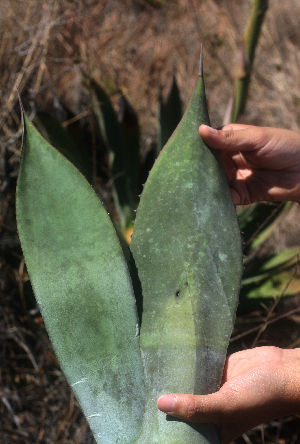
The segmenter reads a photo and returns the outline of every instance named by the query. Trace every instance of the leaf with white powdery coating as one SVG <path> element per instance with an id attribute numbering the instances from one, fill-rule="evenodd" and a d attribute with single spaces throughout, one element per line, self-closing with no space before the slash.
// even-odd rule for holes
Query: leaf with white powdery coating
<path id="1" fill-rule="evenodd" d="M 147 396 L 145 419 L 139 444 L 149 443 L 178 444 L 215 444 L 219 442 L 215 425 L 192 425 L 175 419 L 171 420 L 156 408 L 156 399 L 164 393 L 182 393 L 209 394 L 219 389 L 229 339 L 233 328 L 242 272 L 242 247 L 237 218 L 226 178 L 219 159 L 205 144 L 199 135 L 199 124 L 209 124 L 202 74 L 199 76 L 193 97 L 185 114 L 176 130 L 158 158 L 150 174 L 141 197 L 130 247 L 137 266 L 143 292 L 143 314 L 141 332 L 141 349 L 145 367 Z"/>
<path id="2" fill-rule="evenodd" d="M 19 235 L 34 292 L 40 307 L 45 324 L 62 368 L 80 403 L 98 443 L 110 444 L 119 442 L 129 444 L 136 442 L 140 431 L 144 413 L 145 399 L 144 373 L 141 361 L 138 336 L 135 331 L 138 322 L 133 291 L 125 259 L 110 219 L 91 187 L 77 169 L 41 137 L 29 120 L 24 115 L 24 132 L 22 156 L 17 187 L 17 216 Z"/>

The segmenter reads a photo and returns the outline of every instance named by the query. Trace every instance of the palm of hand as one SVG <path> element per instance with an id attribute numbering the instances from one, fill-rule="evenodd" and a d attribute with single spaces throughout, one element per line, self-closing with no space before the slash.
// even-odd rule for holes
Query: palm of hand
<path id="1" fill-rule="evenodd" d="M 240 352 L 231 355 L 226 362 L 223 377 L 222 386 L 218 393 L 220 398 L 219 402 L 222 406 L 219 417 L 220 421 L 218 425 L 222 444 L 229 443 L 246 431 L 261 423 L 289 414 L 293 414 L 293 408 L 290 399 L 291 395 L 289 387 L 291 387 L 284 371 L 287 361 L 292 362 L 291 369 L 295 364 L 293 350 L 283 350 L 273 347 L 262 347 Z"/>

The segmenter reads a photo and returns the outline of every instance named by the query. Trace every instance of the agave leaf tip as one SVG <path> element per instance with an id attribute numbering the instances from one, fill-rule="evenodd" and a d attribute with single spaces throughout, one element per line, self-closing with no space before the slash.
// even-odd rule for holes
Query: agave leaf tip
<path id="1" fill-rule="evenodd" d="M 18 89 L 17 88 L 17 93 L 20 107 L 21 111 L 21 120 L 23 129 L 23 131 L 25 126 L 24 122 L 24 118 L 25 112 L 23 104 L 21 98 L 21 96 Z"/>
<path id="2" fill-rule="evenodd" d="M 200 57 L 199 66 L 199 71 L 198 75 L 201 77 L 203 77 L 203 62 L 202 58 L 203 59 L 202 55 L 203 51 L 203 44 L 201 43 Z"/>

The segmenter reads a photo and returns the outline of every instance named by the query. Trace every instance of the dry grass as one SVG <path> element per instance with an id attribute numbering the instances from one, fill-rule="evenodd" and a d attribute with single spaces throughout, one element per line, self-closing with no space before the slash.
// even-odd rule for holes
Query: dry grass
<path id="1" fill-rule="evenodd" d="M 159 83 L 167 92 L 174 70 L 185 106 L 192 92 L 197 72 L 200 43 L 204 43 L 205 78 L 212 124 L 221 126 L 232 89 L 241 38 L 249 10 L 250 0 L 169 0 L 164 8 L 155 8 L 145 0 L 51 0 L 47 2 L 35 0 L 1 0 L 0 17 L 0 93 L 1 205 L 0 228 L 1 233 L 0 300 L 0 413 L 1 443 L 90 443 L 94 441 L 58 366 L 34 303 L 24 269 L 24 264 L 17 236 L 14 212 L 14 191 L 20 153 L 21 127 L 17 88 L 20 93 L 27 112 L 32 118 L 37 110 L 48 112 L 63 121 L 67 118 L 64 106 L 90 124 L 88 95 L 82 84 L 82 72 L 86 72 L 105 83 L 114 103 L 122 90 L 137 111 L 140 119 L 144 150 L 155 141 L 157 124 L 157 93 Z M 300 3 L 296 0 L 284 1 L 274 0 L 270 3 L 256 55 L 249 100 L 242 121 L 247 123 L 278 126 L 298 130 L 300 123 Z M 266 428 L 266 442 L 283 443 L 296 443 L 299 438 L 299 429 L 290 418 L 289 422 L 273 423 Z M 261 433 L 256 432 L 240 442 L 262 442 Z M 286 346 L 292 345 L 295 333 L 291 336 Z M 289 221 L 289 230 L 293 230 L 293 222 Z M 269 336 L 263 336 L 263 340 L 270 341 Z"/>

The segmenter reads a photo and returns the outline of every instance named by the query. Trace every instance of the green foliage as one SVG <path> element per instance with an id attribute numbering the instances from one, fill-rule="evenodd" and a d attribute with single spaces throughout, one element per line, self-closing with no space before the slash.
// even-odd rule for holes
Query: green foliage
<path id="1" fill-rule="evenodd" d="M 83 134 L 80 128 L 74 126 L 67 129 L 63 128 L 59 122 L 46 114 L 40 113 L 36 115 L 34 123 L 44 138 L 62 154 L 85 176 L 88 181 L 92 184 L 92 172 L 91 165 L 85 145 Z"/>
<path id="2" fill-rule="evenodd" d="M 238 309 L 238 314 L 245 314 L 262 308 L 262 304 L 269 305 L 274 302 L 274 298 L 292 296 L 299 294 L 300 290 L 300 278 L 296 274 L 292 279 L 291 271 L 297 266 L 300 249 L 300 245 L 285 250 L 278 253 L 274 253 L 267 251 L 263 252 L 263 250 L 282 218 L 286 216 L 291 207 L 291 202 L 283 204 L 275 204 L 257 203 L 239 212 L 241 232 L 243 232 L 245 257 L 244 262 L 244 270 L 240 295 L 240 301 Z"/>
<path id="3" fill-rule="evenodd" d="M 32 285 L 53 345 L 62 368 L 80 403 L 98 442 L 108 443 L 113 442 L 131 443 L 136 441 L 142 424 L 145 399 L 144 374 L 141 362 L 137 329 L 138 322 L 132 286 L 127 265 L 110 219 L 100 202 L 88 183 L 75 167 L 71 164 L 40 136 L 28 119 L 24 115 L 25 123 L 23 149 L 17 189 L 17 210 L 18 230 Z"/>
<path id="4" fill-rule="evenodd" d="M 252 0 L 251 4 L 251 8 L 240 51 L 240 57 L 238 73 L 234 85 L 234 98 L 232 106 L 230 122 L 236 122 L 241 114 L 242 114 L 245 108 L 250 82 L 255 52 L 263 23 L 266 12 L 268 8 L 268 0 Z"/>
<path id="5" fill-rule="evenodd" d="M 228 342 L 233 327 L 241 274 L 241 248 L 236 215 L 229 193 L 226 179 L 217 157 L 199 138 L 198 128 L 201 123 L 209 124 L 202 76 L 200 76 L 191 102 L 182 120 L 180 96 L 175 77 L 166 102 L 159 97 L 159 131 L 157 145 L 142 162 L 140 152 L 140 131 L 137 115 L 124 96 L 120 98 L 118 116 L 103 87 L 92 79 L 86 79 L 94 112 L 107 150 L 115 211 L 109 216 L 83 176 L 92 184 L 92 170 L 80 127 L 63 128 L 58 122 L 46 115 L 37 115 L 35 122 L 45 141 L 25 116 L 22 158 L 17 191 L 18 229 L 33 288 L 48 331 L 61 365 L 87 417 L 97 442 L 106 444 L 115 442 L 144 444 L 161 442 L 171 444 L 188 442 L 198 444 L 218 443 L 215 426 L 192 426 L 177 420 L 170 420 L 156 408 L 156 398 L 165 392 L 209 393 L 218 389 Z M 257 203 L 237 212 L 244 243 L 244 268 L 238 314 L 243 315 L 274 303 L 274 299 L 300 294 L 300 277 L 293 272 L 298 263 L 300 245 L 277 253 L 265 249 L 278 224 L 290 209 L 291 203 L 275 204 Z M 131 250 L 128 244 L 140 192 L 151 168 L 138 208 Z"/>
<path id="6" fill-rule="evenodd" d="M 199 123 L 209 124 L 204 91 L 203 78 L 199 76 L 194 95 L 184 116 L 173 135 L 158 157 L 146 183 L 137 212 L 134 231 L 130 248 L 134 256 L 141 280 L 144 300 L 141 333 L 141 349 L 145 367 L 147 396 L 145 419 L 140 443 L 160 442 L 199 443 L 198 431 L 207 436 L 210 443 L 217 442 L 216 431 L 212 425 L 204 425 L 193 428 L 184 423 L 166 421 L 165 415 L 156 408 L 156 399 L 164 392 L 177 392 L 201 394 L 211 393 L 217 390 L 220 384 L 228 343 L 234 324 L 242 271 L 242 259 L 241 242 L 236 212 L 230 194 L 227 181 L 218 158 L 205 144 L 199 136 Z M 153 424 L 159 425 L 153 429 Z"/>
<path id="7" fill-rule="evenodd" d="M 145 0 L 152 5 L 157 7 L 166 5 L 167 4 L 167 0 Z"/>
<path id="8" fill-rule="evenodd" d="M 241 243 L 236 215 L 225 176 L 218 158 L 200 139 L 198 131 L 199 124 L 208 122 L 203 80 L 199 75 L 194 95 L 182 121 L 157 160 L 146 183 L 138 210 L 131 254 L 122 249 L 112 223 L 104 208 L 88 183 L 74 166 L 42 138 L 25 116 L 23 148 L 17 190 L 17 217 L 19 234 L 32 285 L 51 339 L 63 369 L 80 402 L 98 443 L 116 443 L 215 444 L 219 442 L 215 425 L 191 425 L 175 419 L 171 420 L 156 408 L 156 397 L 168 391 L 209 393 L 217 389 L 220 382 L 228 341 L 234 323 L 242 266 Z M 103 136 L 116 160 L 111 161 L 113 174 L 124 170 L 124 189 L 118 192 L 119 203 L 132 209 L 130 171 L 120 150 L 125 148 L 125 133 L 121 131 L 111 104 L 98 85 L 92 84 L 92 94 Z"/>
<path id="9" fill-rule="evenodd" d="M 38 115 L 35 123 L 49 144 L 39 134 L 25 116 L 25 129 L 17 198 L 18 228 L 33 288 L 61 365 L 78 399 L 99 443 L 117 442 L 145 444 L 149 442 L 181 443 L 218 443 L 214 426 L 192 426 L 176 420 L 170 421 L 156 408 L 156 398 L 164 392 L 208 393 L 218 388 L 228 341 L 233 326 L 240 274 L 239 240 L 235 212 L 228 194 L 227 182 L 217 159 L 199 137 L 198 128 L 201 123 L 209 124 L 202 80 L 200 76 L 191 105 L 173 136 L 181 111 L 179 93 L 175 79 L 166 102 L 160 102 L 158 146 L 170 139 L 157 160 L 146 183 L 137 214 L 131 254 L 124 239 L 135 215 L 140 185 L 155 161 L 153 149 L 143 165 L 139 151 L 140 131 L 136 114 L 123 96 L 118 117 L 105 91 L 94 81 L 89 82 L 93 107 L 109 154 L 114 199 L 117 217 L 110 220 L 99 200 L 78 170 L 91 182 L 91 168 L 79 128 L 67 129 L 48 116 Z M 286 216 L 291 204 L 272 204 L 258 203 L 238 212 L 244 243 L 244 268 L 238 313 L 242 315 L 273 303 L 274 298 L 293 296 L 300 293 L 300 278 L 291 272 L 297 265 L 300 246 L 287 249 L 277 254 L 265 252 L 265 247 L 281 219 Z M 55 146 L 77 169 L 55 150 L 49 143 Z M 141 343 L 137 334 L 141 326 Z"/>

